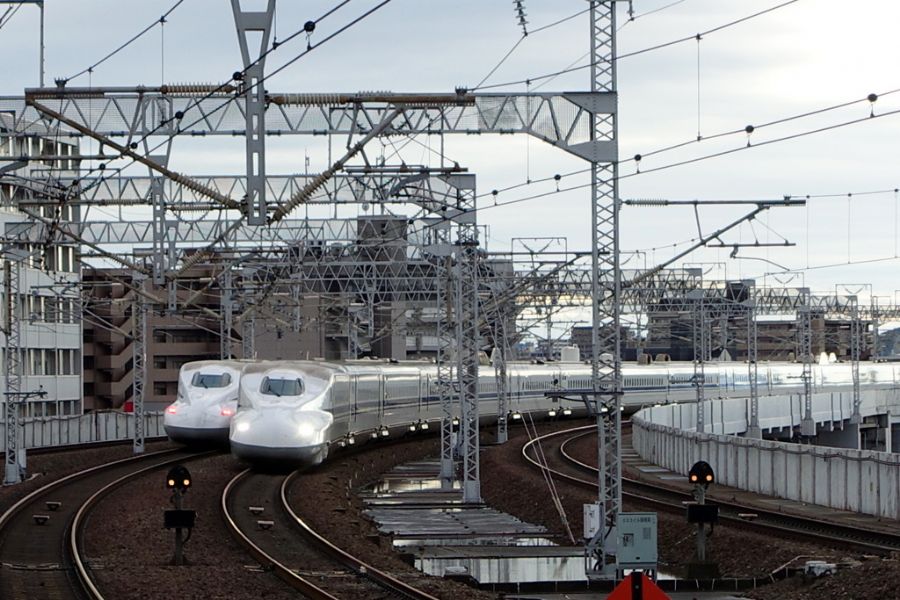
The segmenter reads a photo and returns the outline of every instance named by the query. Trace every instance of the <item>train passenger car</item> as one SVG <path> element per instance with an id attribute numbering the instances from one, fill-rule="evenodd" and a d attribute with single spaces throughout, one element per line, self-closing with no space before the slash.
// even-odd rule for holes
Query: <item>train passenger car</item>
<path id="1" fill-rule="evenodd" d="M 175 402 L 167 407 L 164 414 L 164 428 L 168 437 L 174 441 L 188 444 L 207 443 L 224 443 L 228 441 L 229 427 L 230 422 L 237 409 L 239 383 L 242 369 L 249 363 L 245 361 L 230 360 L 232 361 L 195 361 L 183 365 L 179 373 L 178 390 Z"/>
<path id="2" fill-rule="evenodd" d="M 436 426 L 442 417 L 436 365 L 430 362 L 361 360 L 340 362 L 314 361 L 279 361 L 243 363 L 233 377 L 240 377 L 238 409 L 228 431 L 234 455 L 255 462 L 280 460 L 303 464 L 322 462 L 333 444 L 355 444 L 358 440 L 388 436 L 401 431 L 416 431 Z M 496 372 L 489 364 L 480 366 L 478 385 L 480 418 L 487 422 L 503 417 L 515 420 L 528 412 L 547 417 L 586 412 L 581 396 L 591 388 L 591 366 L 581 362 L 556 362 L 545 364 L 512 362 L 507 365 L 507 415 L 499 415 Z M 698 392 L 693 364 L 664 362 L 623 366 L 623 408 L 630 410 L 649 404 L 695 401 Z M 707 362 L 704 366 L 704 397 L 748 397 L 750 390 L 750 375 L 746 362 Z M 799 393 L 803 388 L 802 365 L 795 363 L 761 363 L 757 365 L 758 395 Z M 813 392 L 850 390 L 852 383 L 851 367 L 846 362 L 811 366 L 811 382 Z M 898 375 L 896 366 L 870 363 L 861 366 L 861 386 L 896 386 Z M 221 409 L 218 427 L 226 427 L 229 409 Z M 186 390 L 194 375 L 186 373 L 180 385 Z M 554 397 L 564 390 L 573 403 Z M 179 400 L 173 407 L 177 415 L 185 404 Z M 206 365 L 226 364 L 213 360 Z"/>

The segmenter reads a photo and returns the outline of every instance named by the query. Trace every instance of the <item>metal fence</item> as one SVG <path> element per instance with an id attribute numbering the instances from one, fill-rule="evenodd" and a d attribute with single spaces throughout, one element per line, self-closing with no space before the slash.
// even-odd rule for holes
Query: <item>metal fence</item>
<path id="1" fill-rule="evenodd" d="M 40 448 L 56 446 L 131 439 L 134 432 L 134 414 L 110 411 L 108 412 L 93 412 L 82 415 L 23 419 L 19 422 L 20 440 L 26 448 Z M 144 414 L 144 430 L 147 437 L 165 436 L 163 425 L 163 414 L 158 411 Z M 5 451 L 6 439 L 0 439 L 0 451 Z"/>

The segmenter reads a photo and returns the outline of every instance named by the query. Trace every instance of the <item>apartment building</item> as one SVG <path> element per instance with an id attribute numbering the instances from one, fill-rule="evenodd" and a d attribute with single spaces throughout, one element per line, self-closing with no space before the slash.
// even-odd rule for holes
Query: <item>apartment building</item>
<path id="1" fill-rule="evenodd" d="M 63 158 L 78 154 L 78 146 L 33 133 L 26 135 L 13 133 L 8 116 L 0 114 L 0 157 L 7 157 L 0 165 L 7 168 L 0 179 L 0 224 L 4 246 L 3 258 L 14 258 L 19 267 L 18 294 L 21 372 L 21 392 L 44 391 L 46 395 L 29 399 L 22 408 L 22 415 L 29 417 L 80 414 L 83 408 L 81 399 L 82 377 L 79 259 L 75 245 L 47 239 L 46 235 L 22 234 L 21 228 L 28 218 L 21 208 L 58 223 L 79 222 L 79 207 L 63 202 L 50 191 L 58 178 L 75 177 L 79 168 L 78 160 Z M 5 368 L 8 327 L 4 286 L 0 286 L 0 301 L 3 327 L 0 333 L 0 357 Z M 36 179 L 51 183 L 46 188 L 33 186 Z M 5 391 L 5 376 L 0 381 L 0 390 Z M 28 156 L 28 160 L 12 160 Z M 0 271 L 5 267 L 0 259 Z"/>

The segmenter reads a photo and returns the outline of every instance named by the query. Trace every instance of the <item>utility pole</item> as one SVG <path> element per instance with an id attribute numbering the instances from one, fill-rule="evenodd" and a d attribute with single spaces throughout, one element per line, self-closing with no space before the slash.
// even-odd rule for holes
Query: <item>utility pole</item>
<path id="1" fill-rule="evenodd" d="M 692 326 L 694 355 L 693 360 L 693 382 L 696 394 L 696 431 L 702 434 L 705 430 L 705 364 L 708 352 L 707 313 L 703 297 L 695 301 L 693 308 L 693 321 Z"/>
<path id="2" fill-rule="evenodd" d="M 750 396 L 749 401 L 749 423 L 747 437 L 761 440 L 762 434 L 759 419 L 758 374 L 758 331 L 756 317 L 756 300 L 752 298 L 747 301 L 746 307 L 747 329 L 747 348 L 748 376 Z"/>
<path id="3" fill-rule="evenodd" d="M 802 288 L 800 292 L 801 296 L 801 303 L 797 315 L 798 320 L 797 324 L 798 342 L 797 350 L 802 366 L 802 377 L 804 409 L 803 417 L 801 421 L 801 436 L 807 439 L 816 435 L 816 428 L 812 413 L 812 342 L 811 319 L 811 302 L 809 288 Z"/>
<path id="4" fill-rule="evenodd" d="M 617 556 L 618 552 L 617 520 L 622 508 L 621 493 L 621 429 L 620 288 L 618 160 L 616 57 L 616 0 L 590 0 L 590 109 L 591 129 L 590 146 L 587 157 L 591 164 L 592 279 L 592 394 L 597 417 L 599 482 L 597 526 L 586 543 L 586 575 L 591 579 L 618 578 Z"/>
<path id="5" fill-rule="evenodd" d="M 20 466 L 18 427 L 19 407 L 19 396 L 21 389 L 22 366 L 21 361 L 20 334 L 22 311 L 20 296 L 20 261 L 10 256 L 4 260 L 5 333 L 6 337 L 5 352 L 5 394 L 4 399 L 5 415 L 5 440 L 6 444 L 4 485 L 20 483 L 23 477 Z M 22 447 L 21 452 L 24 458 L 25 451 Z"/>
<path id="6" fill-rule="evenodd" d="M 145 276 L 137 272 L 133 272 L 133 284 L 135 288 L 132 301 L 133 375 L 132 397 L 134 422 L 133 445 L 133 454 L 142 454 L 145 449 L 144 405 L 145 395 L 145 387 L 147 372 L 147 354 L 146 350 L 147 342 L 147 305 L 146 300 L 143 296 Z"/>
<path id="7" fill-rule="evenodd" d="M 263 83 L 264 78 L 265 56 L 269 49 L 269 41 L 275 9 L 275 0 L 267 0 L 266 11 L 246 11 L 241 9 L 241 0 L 231 0 L 232 6 L 244 68 L 242 75 L 242 91 L 245 101 L 244 108 L 245 126 L 247 181 L 245 206 L 248 225 L 265 225 L 268 219 L 266 195 L 265 140 L 266 133 L 265 118 L 267 103 L 265 87 Z M 258 51 L 251 55 L 250 40 L 257 38 L 252 34 L 257 34 L 259 41 Z"/>
<path id="8" fill-rule="evenodd" d="M 863 329 L 859 314 L 859 308 L 858 299 L 855 295 L 849 297 L 850 307 L 850 350 L 852 381 L 852 414 L 849 422 L 858 424 L 862 421 L 860 410 L 861 406 L 860 383 L 860 365 L 862 334 Z"/>

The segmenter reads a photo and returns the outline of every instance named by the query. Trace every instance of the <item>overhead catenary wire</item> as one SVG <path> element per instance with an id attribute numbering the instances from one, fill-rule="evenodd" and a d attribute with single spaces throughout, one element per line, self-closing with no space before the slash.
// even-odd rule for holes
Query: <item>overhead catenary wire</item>
<path id="1" fill-rule="evenodd" d="M 878 93 L 871 93 L 866 96 L 815 109 L 765 122 L 758 125 L 752 125 L 741 128 L 730 129 L 706 136 L 701 139 L 692 139 L 664 146 L 620 161 L 620 165 L 634 162 L 639 163 L 648 157 L 654 156 L 699 143 L 741 134 L 756 133 L 764 129 L 845 108 L 866 102 L 872 104 L 881 98 L 899 93 L 900 88 L 893 88 L 884 92 Z M 496 196 L 500 193 L 528 186 L 553 180 L 560 181 L 564 178 L 576 175 L 590 173 L 590 168 L 572 170 L 565 173 L 552 175 L 526 181 L 479 194 L 479 198 L 491 195 Z M 866 121 L 876 117 L 894 114 L 895 110 L 888 113 L 875 114 L 870 113 L 867 117 L 841 124 L 804 133 L 804 135 Z M 728 153 L 753 147 L 763 146 L 773 141 L 765 141 L 725 152 Z M 643 170 L 638 173 L 624 175 L 619 178 L 624 178 L 653 171 Z M 655 169 L 671 168 L 671 165 Z M 790 135 L 783 139 L 791 139 Z M 720 155 L 720 153 L 708 157 Z"/>
<path id="2" fill-rule="evenodd" d="M 15 15 L 24 4 L 19 4 L 13 8 L 12 6 L 8 7 L 2 16 L 0 16 L 0 29 L 8 23 Z"/>
<path id="3" fill-rule="evenodd" d="M 690 41 L 695 40 L 697 36 L 704 36 L 718 32 L 772 12 L 800 1 L 801 0 L 788 0 L 779 4 L 692 35 L 679 38 L 631 52 L 619 54 L 615 57 L 617 61 L 673 46 Z M 473 91 L 520 85 L 562 75 L 587 69 L 594 66 L 593 62 L 587 64 L 517 80 L 494 84 L 486 85 L 470 90 Z"/>
<path id="4" fill-rule="evenodd" d="M 390 2 L 392 0 L 384 0 L 378 4 L 316 44 L 308 44 L 307 49 L 284 65 L 259 80 L 255 85 L 262 85 L 267 80 L 291 64 L 359 22 Z M 309 33 L 308 24 L 320 22 L 350 2 L 352 0 L 344 0 L 327 11 L 315 21 L 307 22 L 303 27 L 289 36 L 283 41 L 264 51 L 259 58 L 254 61 L 238 74 L 243 74 L 252 66 L 283 45 L 304 33 Z M 167 144 L 185 130 L 201 122 L 224 108 L 237 99 L 232 97 L 218 106 L 208 111 L 185 127 L 180 127 L 155 146 L 147 151 L 145 156 L 150 156 L 157 150 Z M 201 102 L 214 96 L 225 88 L 227 82 L 218 86 L 204 95 L 196 99 L 186 108 L 184 113 L 201 104 Z M 152 129 L 134 142 L 135 146 L 154 135 L 176 117 L 166 120 L 162 120 Z M 86 174 L 81 176 L 71 183 L 72 188 L 96 171 L 104 171 L 107 163 L 102 163 L 96 167 L 92 167 Z M 119 173 L 134 164 L 137 160 L 133 158 L 129 163 L 117 169 Z M 107 162 L 124 158 L 125 153 L 119 153 L 118 156 L 111 157 Z M 99 178 L 93 185 L 99 185 L 103 178 Z M 86 70 L 89 75 L 94 71 Z M 81 187 L 82 193 L 86 189 Z"/>
<path id="5" fill-rule="evenodd" d="M 141 38 L 157 26 L 162 27 L 170 16 L 185 0 L 177 0 L 167 11 L 136 34 L 97 61 L 74 74 L 62 80 L 64 83 L 69 82 L 85 74 L 93 72 L 99 66 Z"/>

